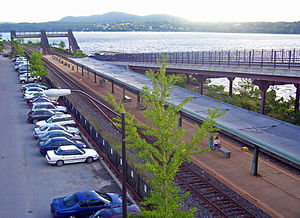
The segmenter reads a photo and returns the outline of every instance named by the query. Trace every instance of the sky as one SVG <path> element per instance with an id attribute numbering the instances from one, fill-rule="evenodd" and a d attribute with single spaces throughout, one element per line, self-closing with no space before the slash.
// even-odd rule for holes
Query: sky
<path id="1" fill-rule="evenodd" d="M 300 0 L 287 0 L 283 1 L 271 0 L 184 0 L 111 0 L 107 1 L 101 0 L 87 0 L 83 1 L 69 0 L 52 0 L 48 1 L 34 0 L 13 0 L 12 2 L 8 1 L 1 2 L 0 17 L 0 22 L 40 22 L 55 21 L 67 16 L 86 16 L 106 13 L 109 12 L 123 12 L 143 16 L 153 14 L 167 14 L 180 17 L 191 21 L 200 22 L 218 22 L 222 21 L 229 22 L 243 22 L 268 21 L 272 22 L 285 21 L 287 22 L 300 21 L 300 14 L 299 12 Z"/>

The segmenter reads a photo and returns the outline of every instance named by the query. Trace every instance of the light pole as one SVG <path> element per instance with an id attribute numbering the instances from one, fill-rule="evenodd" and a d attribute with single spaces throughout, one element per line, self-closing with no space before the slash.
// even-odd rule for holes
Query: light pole
<path id="1" fill-rule="evenodd" d="M 127 218 L 127 195 L 126 182 L 127 178 L 126 177 L 127 173 L 126 154 L 126 148 L 125 135 L 126 137 L 125 128 L 125 113 L 119 114 L 96 99 L 95 98 L 80 90 L 71 90 L 71 92 L 76 92 L 82 94 L 88 98 L 88 99 L 98 110 L 122 135 L 122 210 L 123 218 Z M 101 109 L 96 103 L 102 106 L 109 111 L 115 115 L 121 118 L 122 129 L 121 127 L 121 129 L 117 126 L 115 124 Z"/>

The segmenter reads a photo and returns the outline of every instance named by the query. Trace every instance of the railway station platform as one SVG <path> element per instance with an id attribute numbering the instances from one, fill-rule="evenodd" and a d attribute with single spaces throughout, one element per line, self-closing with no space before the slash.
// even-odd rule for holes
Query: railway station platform
<path id="1" fill-rule="evenodd" d="M 231 158 L 225 159 L 221 153 L 216 151 L 208 152 L 192 157 L 193 162 L 235 191 L 259 207 L 273 217 L 300 217 L 300 173 L 291 172 L 278 165 L 273 164 L 266 159 L 260 158 L 258 169 L 259 173 L 256 177 L 250 174 L 253 154 L 249 152 L 241 151 L 240 147 L 225 138 L 221 138 L 222 146 L 232 151 Z M 239 117 L 239 122 L 235 122 L 236 114 L 239 109 L 233 106 L 221 103 L 215 105 L 222 110 L 227 110 L 226 115 L 221 120 L 217 120 L 220 125 L 230 125 L 230 128 L 238 130 L 250 135 L 249 139 L 255 137 L 260 136 L 259 142 L 278 150 L 282 149 L 291 156 L 300 157 L 298 144 L 300 135 L 299 128 L 264 116 L 243 110 L 246 114 Z M 73 61 L 99 72 L 99 76 L 104 75 L 120 80 L 129 85 L 140 89 L 143 85 L 148 84 L 147 77 L 137 83 L 135 78 L 142 78 L 143 75 L 128 71 L 122 68 L 89 58 L 73 59 Z M 47 59 L 58 66 L 67 73 L 79 81 L 85 86 L 94 91 L 100 96 L 112 91 L 111 86 L 109 82 L 103 87 L 94 82 L 93 76 L 88 77 L 86 71 L 83 76 L 81 72 L 76 72 L 76 67 L 70 68 L 48 56 Z M 192 104 L 198 104 L 197 111 L 205 116 L 208 106 L 211 107 L 216 103 L 213 99 L 209 102 L 206 97 L 197 96 L 194 100 Z M 133 101 L 125 103 L 126 110 L 130 109 L 136 116 L 137 120 L 143 122 L 141 111 L 136 108 L 137 99 L 135 94 L 131 93 L 126 93 Z M 189 134 L 195 133 L 194 124 L 185 118 L 181 126 L 187 130 Z M 122 87 L 115 86 L 114 96 L 119 100 L 122 98 Z M 204 148 L 208 146 L 208 139 L 205 139 L 199 146 Z M 172 102 L 181 100 L 172 96 Z M 270 119 L 270 125 L 265 122 Z M 192 107 L 186 109 L 191 110 Z"/>

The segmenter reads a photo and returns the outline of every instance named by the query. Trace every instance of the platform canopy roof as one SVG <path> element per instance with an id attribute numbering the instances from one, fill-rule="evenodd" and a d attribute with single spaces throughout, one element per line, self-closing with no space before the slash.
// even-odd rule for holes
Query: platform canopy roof
<path id="1" fill-rule="evenodd" d="M 168 102 L 172 104 L 177 105 L 189 96 L 192 97 L 192 101 L 188 103 L 182 108 L 182 112 L 196 119 L 203 121 L 208 115 L 208 108 L 212 109 L 214 105 L 222 111 L 226 111 L 225 115 L 217 119 L 217 126 L 223 130 L 240 138 L 280 156 L 297 164 L 300 165 L 300 127 L 253 112 L 228 104 L 188 90 L 177 86 L 172 92 Z M 88 58 L 72 59 L 75 63 L 88 68 L 91 72 L 95 71 L 98 75 L 103 76 L 108 79 L 114 80 L 118 83 L 126 86 L 133 90 L 140 92 L 143 86 L 147 85 L 151 86 L 151 80 L 142 74 L 136 73 L 118 66 L 87 57 Z"/>

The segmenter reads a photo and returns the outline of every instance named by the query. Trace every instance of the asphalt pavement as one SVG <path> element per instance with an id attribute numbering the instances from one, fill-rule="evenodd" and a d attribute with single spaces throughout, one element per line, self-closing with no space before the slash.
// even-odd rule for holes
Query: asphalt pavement
<path id="1" fill-rule="evenodd" d="M 65 196 L 77 191 L 92 190 L 98 190 L 102 192 L 113 192 L 121 194 L 121 190 L 119 188 L 98 160 L 90 164 L 83 163 L 64 165 L 63 167 L 49 166 L 45 158 L 39 152 L 36 139 L 32 136 L 33 124 L 27 122 L 27 115 L 29 108 L 22 97 L 21 86 L 18 82 L 17 72 L 15 71 L 13 62 L 7 57 L 0 56 L 0 194 L 1 198 L 0 205 L 0 217 L 11 218 L 32 217 L 43 218 L 51 217 L 50 210 L 50 203 L 53 198 Z"/>

